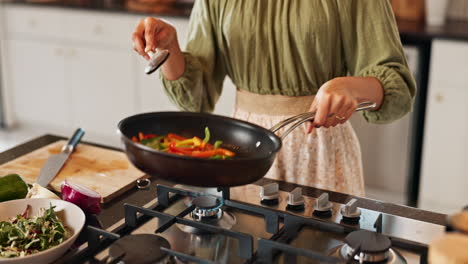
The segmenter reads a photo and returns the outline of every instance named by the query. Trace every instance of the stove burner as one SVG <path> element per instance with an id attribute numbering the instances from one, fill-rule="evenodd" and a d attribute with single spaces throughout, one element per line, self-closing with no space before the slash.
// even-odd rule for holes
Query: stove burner
<path id="1" fill-rule="evenodd" d="M 387 253 L 373 254 L 367 254 L 361 253 L 356 255 L 352 261 L 346 263 L 369 263 L 392 264 L 407 264 L 406 260 L 397 251 L 393 249 L 389 249 Z M 352 253 L 353 249 L 346 245 L 343 245 L 338 247 L 333 250 L 331 255 L 343 260 L 348 260 L 350 254 Z"/>
<path id="2" fill-rule="evenodd" d="M 379 233 L 363 230 L 362 230 L 352 232 L 346 236 L 345 241 L 349 247 L 354 248 L 360 247 L 360 251 L 364 253 L 374 254 L 375 253 L 386 253 L 391 246 L 391 242 L 389 238 Z"/>
<path id="3" fill-rule="evenodd" d="M 395 250 L 391 248 L 391 242 L 389 238 L 381 234 L 364 230 L 361 230 L 352 232 L 346 236 L 345 241 L 347 243 L 332 250 L 331 255 L 339 258 L 345 260 L 349 259 L 354 253 L 356 248 L 359 247 L 359 253 L 354 256 L 354 263 L 376 263 L 399 264 L 406 264 L 405 259 Z"/>
<path id="4" fill-rule="evenodd" d="M 125 254 L 123 258 L 119 263 L 127 264 L 129 263 L 134 264 L 165 263 L 169 257 L 168 254 L 159 248 L 164 247 L 170 249 L 170 244 L 166 239 L 160 236 L 149 234 L 137 234 L 135 235 L 128 235 L 119 239 L 110 246 L 109 250 L 109 254 L 112 259 L 115 259 Z"/>
<path id="5" fill-rule="evenodd" d="M 222 208 L 223 204 L 222 198 L 211 196 L 200 196 L 191 200 L 190 204 L 195 205 L 195 209 L 188 215 L 183 218 L 189 219 L 216 226 L 225 229 L 231 229 L 236 222 L 235 216 L 228 212 L 224 212 Z M 189 233 L 202 234 L 207 232 L 200 229 L 185 225 L 181 224 L 175 224 L 183 231 Z"/>
<path id="6" fill-rule="evenodd" d="M 195 209 L 192 211 L 191 215 L 193 219 L 198 221 L 212 219 L 219 219 L 223 216 L 222 206 L 222 202 L 219 198 L 211 196 L 201 196 L 193 199 L 191 204 L 195 205 Z"/>

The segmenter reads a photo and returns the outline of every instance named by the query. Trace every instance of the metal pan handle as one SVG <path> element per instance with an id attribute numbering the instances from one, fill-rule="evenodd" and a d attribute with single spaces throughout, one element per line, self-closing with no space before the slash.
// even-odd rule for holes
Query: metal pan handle
<path id="1" fill-rule="evenodd" d="M 310 121 L 314 119 L 316 113 L 314 112 L 306 112 L 286 119 L 282 121 L 270 128 L 270 130 L 274 133 L 275 133 L 280 129 L 290 124 L 293 124 L 281 135 L 279 135 L 281 139 L 283 139 L 293 130 L 302 124 L 308 121 Z M 356 113 L 358 111 L 369 110 L 375 108 L 377 104 L 373 102 L 361 102 L 356 109 Z M 333 113 L 328 116 L 330 117 L 336 115 Z"/>

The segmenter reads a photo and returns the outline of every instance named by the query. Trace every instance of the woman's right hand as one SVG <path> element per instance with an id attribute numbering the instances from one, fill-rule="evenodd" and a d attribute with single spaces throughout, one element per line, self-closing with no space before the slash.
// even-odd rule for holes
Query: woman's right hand
<path id="1" fill-rule="evenodd" d="M 154 52 L 157 49 L 168 49 L 172 53 L 171 51 L 180 51 L 177 39 L 177 34 L 175 28 L 169 23 L 161 19 L 151 17 L 147 17 L 139 22 L 132 35 L 133 47 L 135 51 L 149 61 L 150 57 L 147 53 L 150 51 Z"/>
<path id="2" fill-rule="evenodd" d="M 176 29 L 169 23 L 161 19 L 150 17 L 148 17 L 140 21 L 132 35 L 133 47 L 135 51 L 149 61 L 150 57 L 148 54 L 149 51 L 153 52 L 157 49 L 165 49 L 169 50 L 170 55 L 167 61 L 162 65 L 162 72 L 168 80 L 176 80 L 182 76 L 185 71 L 185 59 L 184 55 L 180 49 L 177 37 Z"/>

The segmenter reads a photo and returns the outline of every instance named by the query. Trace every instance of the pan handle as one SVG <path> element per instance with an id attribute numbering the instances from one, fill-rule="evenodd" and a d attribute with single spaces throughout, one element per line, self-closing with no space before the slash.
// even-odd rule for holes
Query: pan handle
<path id="1" fill-rule="evenodd" d="M 282 121 L 270 128 L 270 130 L 274 133 L 275 133 L 280 129 L 290 124 L 292 124 L 285 132 L 280 135 L 280 138 L 283 139 L 293 130 L 302 124 L 308 121 L 310 121 L 314 119 L 316 113 L 314 112 L 305 112 L 292 117 L 286 119 Z M 369 110 L 375 108 L 377 104 L 373 102 L 361 102 L 356 109 L 356 113 L 358 111 Z M 329 117 L 333 116 L 336 114 L 331 113 Z"/>

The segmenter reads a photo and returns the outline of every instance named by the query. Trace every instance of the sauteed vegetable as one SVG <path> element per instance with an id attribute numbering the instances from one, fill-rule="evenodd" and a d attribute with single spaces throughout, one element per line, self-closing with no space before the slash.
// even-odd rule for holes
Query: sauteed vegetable
<path id="1" fill-rule="evenodd" d="M 42 216 L 34 217 L 29 217 L 30 206 L 28 206 L 24 213 L 15 217 L 9 221 L 0 221 L 0 258 L 22 257 L 46 250 L 62 243 L 71 235 L 66 229 L 55 213 L 52 204 L 49 209 L 45 209 Z"/>
<path id="2" fill-rule="evenodd" d="M 210 130 L 207 126 L 205 129 L 205 137 L 202 139 L 195 136 L 191 138 L 186 138 L 174 133 L 170 133 L 166 135 L 145 134 L 139 131 L 138 136 L 134 136 L 131 140 L 160 151 L 185 156 L 214 159 L 228 159 L 234 157 L 235 153 L 227 149 L 220 147 L 223 142 L 219 140 L 216 140 L 213 145 L 209 143 L 211 136 Z"/>

